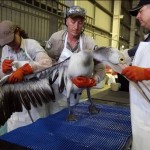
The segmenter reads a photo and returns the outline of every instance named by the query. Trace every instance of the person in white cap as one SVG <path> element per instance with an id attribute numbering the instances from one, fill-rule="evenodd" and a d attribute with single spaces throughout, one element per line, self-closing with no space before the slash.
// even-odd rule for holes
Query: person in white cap
<path id="1" fill-rule="evenodd" d="M 62 30 L 52 34 L 52 35 L 46 44 L 46 49 L 49 55 L 53 60 L 53 63 L 62 61 L 69 57 L 74 53 L 78 53 L 79 51 L 86 50 L 93 50 L 97 47 L 96 46 L 94 39 L 84 34 L 84 29 L 86 17 L 86 13 L 85 9 L 79 6 L 71 6 L 71 7 L 67 9 L 65 20 L 65 24 L 67 28 L 64 30 Z M 58 90 L 58 86 L 56 82 L 54 85 L 54 90 L 56 97 L 57 101 L 55 103 L 51 104 L 50 109 L 51 113 L 54 113 L 59 111 L 65 107 L 67 106 L 66 97 L 65 92 L 64 94 L 60 94 Z M 103 64 L 95 62 L 97 65 L 96 70 L 99 70 L 95 74 L 94 76 L 98 83 L 104 79 L 105 75 L 105 68 Z M 76 105 L 79 101 L 79 93 L 76 98 L 72 93 L 71 98 L 71 105 Z"/>
<path id="2" fill-rule="evenodd" d="M 131 113 L 132 133 L 133 139 L 132 146 L 132 150 L 149 150 L 150 148 L 150 140 L 149 142 L 150 136 L 150 102 L 147 101 L 146 97 L 143 96 L 136 87 L 135 87 L 130 82 L 130 101 Z M 138 46 L 130 50 L 128 50 L 128 55 L 133 57 L 132 65 L 125 68 L 122 72 L 122 74 L 132 81 L 137 82 L 140 86 L 142 81 L 144 86 L 141 86 L 142 90 L 147 92 L 146 93 L 149 95 L 148 98 L 150 101 L 150 94 L 148 89 L 150 89 L 150 36 L 148 36 L 148 37 L 145 41 L 141 42 Z M 140 0 L 139 4 L 129 12 L 132 16 L 136 16 L 136 19 L 140 22 L 141 26 L 149 30 L 150 32 L 150 0 Z"/>
<path id="3" fill-rule="evenodd" d="M 5 21 L 0 22 L 0 46 L 2 46 L 1 67 L 4 76 L 5 75 L 12 73 L 11 74 L 8 80 L 8 83 L 13 84 L 17 82 L 22 81 L 24 75 L 30 74 L 52 65 L 52 59 L 51 59 L 43 48 L 36 40 L 30 39 L 28 37 L 24 30 L 13 22 L 8 20 L 3 20 Z M 21 126 L 23 126 L 32 123 L 27 111 L 26 111 L 24 107 L 23 108 L 23 112 L 18 112 L 14 113 L 8 121 L 7 123 L 8 129 L 8 131 L 10 131 Z M 32 107 L 31 111 L 31 115 L 32 115 L 34 121 L 41 117 L 44 117 L 48 115 L 47 112 L 45 105 L 41 107 L 36 108 Z M 17 63 L 15 70 L 13 70 L 14 66 L 13 67 L 15 61 Z"/>

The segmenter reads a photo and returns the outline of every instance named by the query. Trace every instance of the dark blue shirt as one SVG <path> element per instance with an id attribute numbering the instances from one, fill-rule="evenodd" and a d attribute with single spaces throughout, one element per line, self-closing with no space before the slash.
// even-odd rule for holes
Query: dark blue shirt
<path id="1" fill-rule="evenodd" d="M 128 49 L 128 54 L 131 58 L 132 57 L 135 55 L 136 51 L 138 48 L 139 44 L 135 46 L 131 49 L 129 51 Z M 148 36 L 144 41 L 146 42 L 150 41 L 150 32 Z"/>

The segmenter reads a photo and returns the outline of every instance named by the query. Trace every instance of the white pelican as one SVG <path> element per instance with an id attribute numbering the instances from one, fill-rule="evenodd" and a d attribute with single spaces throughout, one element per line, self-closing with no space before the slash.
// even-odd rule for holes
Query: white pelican
<path id="1" fill-rule="evenodd" d="M 59 91 L 61 92 L 66 88 L 67 95 L 67 99 L 69 110 L 68 120 L 76 120 L 76 116 L 73 115 L 70 110 L 70 93 L 75 93 L 82 89 L 79 88 L 72 83 L 71 79 L 79 76 L 92 77 L 94 64 L 93 63 L 93 58 L 100 62 L 102 62 L 116 66 L 121 63 L 124 63 L 124 58 L 123 54 L 118 51 L 112 48 L 102 47 L 101 47 L 96 49 L 96 50 L 92 52 L 88 51 L 82 51 L 78 53 L 75 53 L 69 58 L 64 61 L 53 66 L 43 70 L 30 75 L 25 76 L 23 81 L 18 83 L 12 84 L 7 84 L 7 80 L 8 76 L 0 80 L 0 116 L 0 125 L 3 125 L 14 112 L 21 112 L 22 110 L 22 104 L 28 110 L 32 109 L 31 108 L 31 103 L 34 107 L 38 107 L 38 105 L 42 105 L 42 103 L 47 103 L 52 100 L 53 101 L 55 101 L 55 96 L 53 92 L 53 90 L 51 86 L 55 81 L 58 77 L 59 83 Z M 99 112 L 92 102 L 90 96 L 90 90 L 88 87 L 87 90 L 88 97 L 91 102 L 89 109 L 91 113 L 97 113 Z"/>

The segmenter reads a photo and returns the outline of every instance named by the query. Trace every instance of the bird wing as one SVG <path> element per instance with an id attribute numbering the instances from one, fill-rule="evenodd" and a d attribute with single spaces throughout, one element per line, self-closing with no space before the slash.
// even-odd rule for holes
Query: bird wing
<path id="1" fill-rule="evenodd" d="M 10 75 L 7 76 L 0 80 L 0 125 L 3 125 L 14 112 L 21 112 L 23 108 L 22 109 L 22 105 L 28 110 L 32 109 L 31 108 L 31 104 L 35 107 L 40 106 L 44 103 L 48 103 L 50 101 L 55 101 L 55 97 L 52 86 L 51 85 L 55 82 L 57 82 L 59 86 L 58 85 L 59 92 L 62 92 L 66 86 L 67 78 L 68 71 L 67 71 L 69 63 L 70 62 L 71 62 L 70 58 L 67 58 L 67 59 L 50 67 L 29 75 L 24 76 L 24 77 L 23 81 L 18 83 L 12 84 L 8 84 L 7 81 Z M 118 52 L 114 51 L 113 49 L 109 48 L 102 47 L 93 52 L 93 58 L 101 62 L 111 62 L 112 64 L 117 64 L 119 61 L 118 57 L 119 57 Z M 80 68 L 79 64 L 76 68 Z M 118 59 L 116 63 L 116 58 Z M 113 56 L 115 56 L 115 60 L 114 58 Z"/>
<path id="2" fill-rule="evenodd" d="M 59 82 L 59 91 L 62 92 L 65 87 L 64 74 L 65 70 L 67 69 L 69 58 L 64 61 L 60 63 L 54 65 L 50 67 L 29 75 L 24 76 L 24 77 L 23 81 L 16 83 L 12 84 L 8 84 L 7 81 L 10 75 L 7 76 L 0 80 L 0 125 L 4 125 L 4 124 L 10 117 L 14 112 L 22 112 L 23 108 L 22 106 L 23 106 L 28 110 L 32 109 L 31 108 L 31 104 L 35 107 L 41 106 L 44 104 L 42 103 L 47 103 L 50 101 L 55 101 L 55 97 L 52 85 L 58 78 Z"/>

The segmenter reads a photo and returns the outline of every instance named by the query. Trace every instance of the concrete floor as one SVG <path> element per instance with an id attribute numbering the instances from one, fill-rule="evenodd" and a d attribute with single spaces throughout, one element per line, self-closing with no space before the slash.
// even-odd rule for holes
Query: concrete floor
<path id="1" fill-rule="evenodd" d="M 129 107 L 129 92 L 121 91 L 112 91 L 110 88 L 110 86 L 106 85 L 102 88 L 91 88 L 91 96 L 95 103 L 100 103 L 114 105 L 118 105 L 125 106 Z M 87 98 L 87 94 L 85 89 L 82 93 L 81 97 L 81 101 L 84 100 L 88 99 Z"/>
<path id="2" fill-rule="evenodd" d="M 91 88 L 91 96 L 101 92 L 103 92 L 111 88 L 109 87 L 111 86 L 106 85 L 102 88 Z M 87 98 L 87 94 L 85 89 L 82 93 L 81 98 L 82 99 L 83 99 Z"/>

